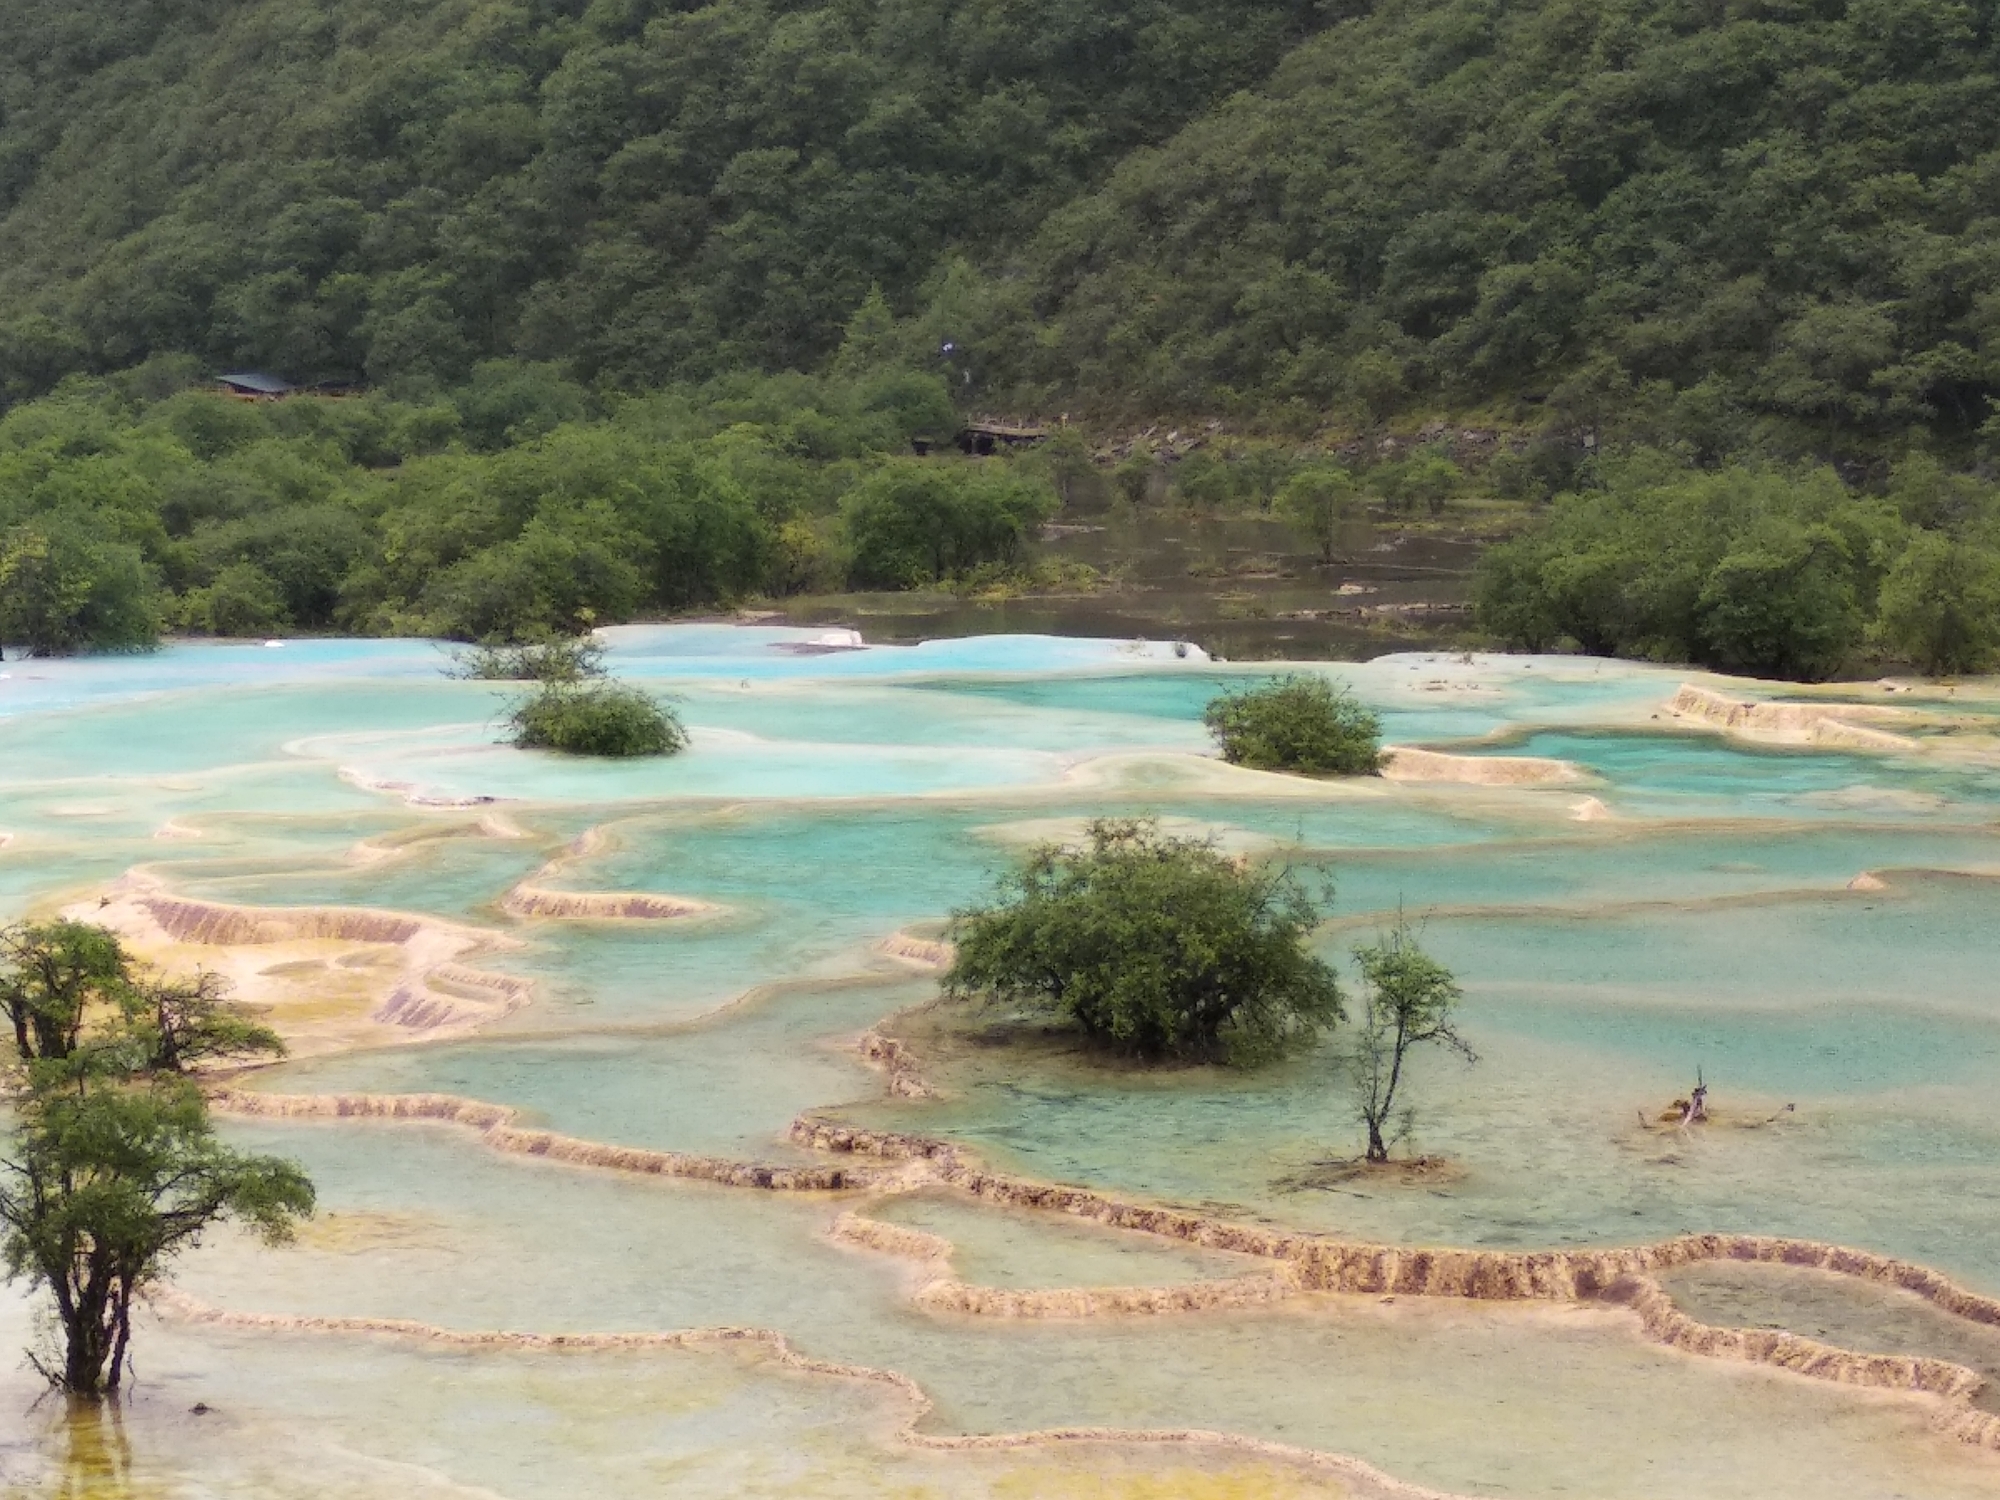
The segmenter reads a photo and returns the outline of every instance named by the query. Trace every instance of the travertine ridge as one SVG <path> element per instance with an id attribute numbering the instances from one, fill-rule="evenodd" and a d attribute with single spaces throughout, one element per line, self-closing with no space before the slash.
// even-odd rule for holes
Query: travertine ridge
<path id="1" fill-rule="evenodd" d="M 806 1374 L 873 1383 L 892 1389 L 904 1399 L 906 1414 L 893 1439 L 910 1447 L 935 1451 L 994 1451 L 1071 1444 L 1192 1447 L 1240 1453 L 1339 1477 L 1357 1488 L 1357 1500 L 1469 1500 L 1462 1496 L 1398 1480 L 1360 1459 L 1236 1434 L 1191 1428 L 1126 1430 L 1094 1427 L 1057 1428 L 1005 1434 L 939 1435 L 919 1430 L 934 1404 L 916 1381 L 897 1371 L 812 1358 L 798 1353 L 779 1331 L 737 1326 L 668 1331 L 548 1333 L 452 1329 L 405 1319 L 244 1312 L 212 1307 L 166 1284 L 148 1291 L 156 1312 L 193 1324 L 286 1333 L 347 1334 L 395 1338 L 450 1348 L 565 1351 L 698 1350 L 739 1345 L 755 1346 L 780 1365 Z"/>
<path id="2" fill-rule="evenodd" d="M 2000 1328 L 2000 1300 L 1973 1292 L 1928 1267 L 1866 1251 L 1797 1239 L 1736 1234 L 1692 1234 L 1641 1246 L 1545 1251 L 1446 1249 L 1378 1245 L 1233 1221 L 1188 1210 L 1122 1201 L 1094 1190 L 1029 1181 L 986 1170 L 946 1141 L 801 1117 L 790 1129 L 792 1142 L 826 1155 L 873 1158 L 880 1168 L 773 1165 L 595 1142 L 514 1126 L 510 1107 L 441 1094 L 292 1096 L 223 1089 L 210 1096 L 223 1112 L 266 1117 L 431 1121 L 471 1128 L 491 1149 L 579 1166 L 777 1191 L 907 1190 L 940 1184 L 990 1203 L 1049 1212 L 1278 1263 L 1270 1273 L 1168 1287 L 1015 1290 L 969 1286 L 941 1273 L 951 1249 L 942 1237 L 846 1213 L 835 1223 L 833 1238 L 940 1268 L 915 1298 L 926 1309 L 989 1317 L 1047 1318 L 1200 1311 L 1272 1303 L 1302 1291 L 1496 1301 L 1607 1302 L 1630 1306 L 1648 1338 L 1691 1354 L 1760 1363 L 1814 1378 L 1935 1400 L 1934 1425 L 1967 1443 L 2000 1450 L 2000 1418 L 1971 1407 L 1984 1377 L 1953 1362 L 1921 1357 L 1859 1354 L 1773 1331 L 1716 1329 L 1678 1311 L 1653 1274 L 1708 1261 L 1753 1261 L 1827 1271 L 1910 1292 L 1946 1313 Z"/>

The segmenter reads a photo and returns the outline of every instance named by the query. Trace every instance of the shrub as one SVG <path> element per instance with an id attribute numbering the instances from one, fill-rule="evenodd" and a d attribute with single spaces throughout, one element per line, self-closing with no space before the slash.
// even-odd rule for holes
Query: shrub
<path id="1" fill-rule="evenodd" d="M 2000 554 L 1941 535 L 1923 533 L 1913 541 L 1885 578 L 1880 591 L 1877 635 L 1883 643 L 1930 675 L 1979 671 L 1989 664 L 2000 641 Z"/>
<path id="2" fill-rule="evenodd" d="M 1542 651 L 1571 640 L 1586 653 L 1693 662 L 1723 671 L 1804 679 L 1832 676 L 1849 661 L 1876 606 L 1882 572 L 1907 544 L 1908 527 L 1887 500 L 1851 492 L 1831 468 L 1791 471 L 1740 466 L 1712 471 L 1689 470 L 1667 456 L 1637 452 L 1599 465 L 1604 488 L 1559 496 L 1534 528 L 1490 549 L 1480 561 L 1475 587 L 1475 618 L 1510 646 Z"/>
<path id="3" fill-rule="evenodd" d="M 943 985 L 948 995 L 1016 1002 L 1069 1019 L 1092 1041 L 1136 1057 L 1249 1062 L 1268 1058 L 1320 1033 L 1343 1016 L 1336 974 L 1305 945 L 1321 908 L 1285 871 L 1246 869 L 1205 841 L 1165 837 L 1151 821 L 1092 822 L 1084 849 L 1045 846 L 1023 869 L 1004 878 L 995 905 L 956 913 L 951 931 L 958 950 Z"/>
<path id="4" fill-rule="evenodd" d="M 513 646 L 482 645 L 454 653 L 448 675 L 468 680 L 489 681 L 532 681 L 547 684 L 574 684 L 606 676 L 602 661 L 604 646 L 593 638 L 559 638 Z"/>
<path id="5" fill-rule="evenodd" d="M 862 588 L 906 588 L 941 582 L 985 564 L 1013 565 L 1055 507 L 1055 494 L 998 466 L 943 460 L 911 460 L 884 465 L 859 484 L 843 503 L 845 526 L 852 551 L 851 582 Z"/>
<path id="6" fill-rule="evenodd" d="M 632 687 L 599 683 L 582 686 L 551 682 L 512 709 L 507 720 L 513 731 L 513 743 L 519 748 L 552 750 L 567 754 L 621 758 L 674 754 L 686 746 L 686 730 L 673 710 L 643 691 Z"/>
<path id="7" fill-rule="evenodd" d="M 1294 673 L 1210 701 L 1202 716 L 1228 762 L 1253 768 L 1320 776 L 1376 774 L 1380 767 L 1380 720 L 1359 702 L 1345 685 L 1337 686 L 1322 676 Z"/>
<path id="8" fill-rule="evenodd" d="M 50 657 L 85 651 L 145 651 L 158 644 L 153 589 L 138 547 L 102 538 L 103 528 L 88 514 L 73 513 L 41 519 L 0 534 L 0 642 L 23 647 L 30 655 Z"/>
<path id="9" fill-rule="evenodd" d="M 282 594 L 277 584 L 257 564 L 243 560 L 224 567 L 207 587 L 191 590 L 180 600 L 179 621 L 188 630 L 220 636 L 267 636 L 285 629 L 289 623 Z"/>

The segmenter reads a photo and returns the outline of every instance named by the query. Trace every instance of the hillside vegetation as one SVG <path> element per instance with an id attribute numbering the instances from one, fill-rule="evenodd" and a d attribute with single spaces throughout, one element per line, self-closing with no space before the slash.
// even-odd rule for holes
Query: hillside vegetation
<path id="1" fill-rule="evenodd" d="M 12 0 L 0 20 L 0 379 L 17 396 L 169 351 L 311 379 L 458 381 L 483 357 L 562 361 L 571 376 L 635 389 L 739 369 L 807 368 L 828 357 L 875 287 L 907 352 L 955 343 L 954 379 L 979 397 L 1130 413 L 1219 412 L 1277 422 L 1551 400 L 1581 429 L 1641 407 L 1654 431 L 1713 455 L 1753 446 L 1824 452 L 1917 425 L 1970 434 L 2000 382 L 2000 85 L 1992 8 L 1941 0 L 1086 0 L 731 0 L 703 6 L 652 0 L 224 0 Z"/>
<path id="2" fill-rule="evenodd" d="M 911 458 L 908 437 L 952 418 L 937 379 L 895 375 L 852 384 L 782 376 L 622 402 L 604 409 L 546 370 L 489 368 L 449 400 L 422 405 L 378 397 L 244 404 L 197 389 L 149 400 L 113 382 L 20 405 L 0 419 L 0 643 L 44 653 L 147 646 L 162 629 L 230 635 L 339 630 L 367 634 L 433 634 L 478 641 L 533 640 L 591 629 L 592 625 L 769 595 L 861 585 L 902 588 L 1019 566 L 1025 544 L 1057 505 L 1050 487 L 1011 465 Z"/>
<path id="3" fill-rule="evenodd" d="M 1990 480 L 2000 414 L 2000 55 L 1993 7 L 1922 0 L 442 0 L 9 0 L 0 6 L 0 407 L 0 639 L 48 650 L 143 644 L 157 629 L 423 631 L 503 641 L 760 595 L 1017 576 L 1039 524 L 1065 502 L 1264 509 L 1287 518 L 1328 565 L 1360 508 L 1441 515 L 1469 493 L 1547 507 L 1482 570 L 1477 621 L 1492 638 L 1814 677 L 1888 660 L 1965 671 L 2000 651 L 2000 505 Z M 981 407 L 1079 419 L 1028 462 L 915 460 L 907 448 Z M 367 389 L 366 396 L 236 408 L 195 388 L 227 366 Z M 1184 438 L 1120 442 L 1108 464 L 1084 432 L 1155 424 Z"/>
<path id="4" fill-rule="evenodd" d="M 562 360 L 579 376 L 636 387 L 742 368 L 798 368 L 827 356 L 874 285 L 908 312 L 954 246 L 981 255 L 1004 248 L 1142 144 L 1160 140 L 1211 102 L 1262 77 L 1315 21 L 1309 0 L 818 0 L 727 0 L 709 6 L 623 0 L 8 0 L 0 25 L 0 382 L 26 395 L 70 371 L 116 369 L 168 350 L 313 380 L 459 379 L 483 356 Z"/>
<path id="5" fill-rule="evenodd" d="M 1581 436 L 1623 414 L 1709 458 L 1751 446 L 1824 453 L 1915 425 L 1960 435 L 1984 421 L 2000 379 L 2000 81 L 1992 7 L 1933 0 L 1386 0 L 1291 53 L 1265 87 L 1227 101 L 1161 148 L 1134 153 L 1104 187 L 1051 217 L 991 291 L 1002 364 L 1051 392 L 1082 385 L 1152 409 L 1343 405 L 1363 420 L 1407 408 L 1546 398 Z"/>

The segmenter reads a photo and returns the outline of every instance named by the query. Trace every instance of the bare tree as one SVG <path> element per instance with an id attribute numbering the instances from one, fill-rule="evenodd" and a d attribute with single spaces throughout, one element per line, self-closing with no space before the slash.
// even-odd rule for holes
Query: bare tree
<path id="1" fill-rule="evenodd" d="M 1395 926 L 1372 945 L 1353 950 L 1364 986 L 1362 1024 L 1347 1059 L 1359 1093 L 1358 1110 L 1368 1132 L 1367 1161 L 1386 1162 L 1390 1156 L 1384 1130 L 1394 1116 L 1407 1053 L 1422 1044 L 1439 1044 L 1459 1053 L 1469 1063 L 1478 1061 L 1475 1051 L 1456 1034 L 1450 1018 L 1462 994 L 1451 972 L 1421 949 L 1408 923 L 1399 915 Z"/>

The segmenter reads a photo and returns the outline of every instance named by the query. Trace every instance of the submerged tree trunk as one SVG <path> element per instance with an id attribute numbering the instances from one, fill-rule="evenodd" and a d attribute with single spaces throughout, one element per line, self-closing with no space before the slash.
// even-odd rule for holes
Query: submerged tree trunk
<path id="1" fill-rule="evenodd" d="M 65 1325 L 66 1353 L 61 1388 L 71 1395 L 87 1398 L 99 1398 L 106 1389 L 106 1367 L 112 1356 L 113 1332 L 104 1309 L 79 1307 Z M 116 1388 L 116 1370 L 114 1366 L 108 1388 Z"/>
<path id="2" fill-rule="evenodd" d="M 1382 1135 L 1379 1121 L 1370 1118 L 1367 1122 L 1369 1140 L 1365 1159 L 1372 1162 L 1387 1162 L 1389 1154 Z"/>
<path id="3" fill-rule="evenodd" d="M 57 1298 L 65 1344 L 64 1357 L 60 1379 L 50 1372 L 52 1383 L 71 1396 L 94 1400 L 120 1389 L 129 1339 L 131 1290 L 124 1277 L 110 1272 L 79 1276 L 69 1295 Z"/>

